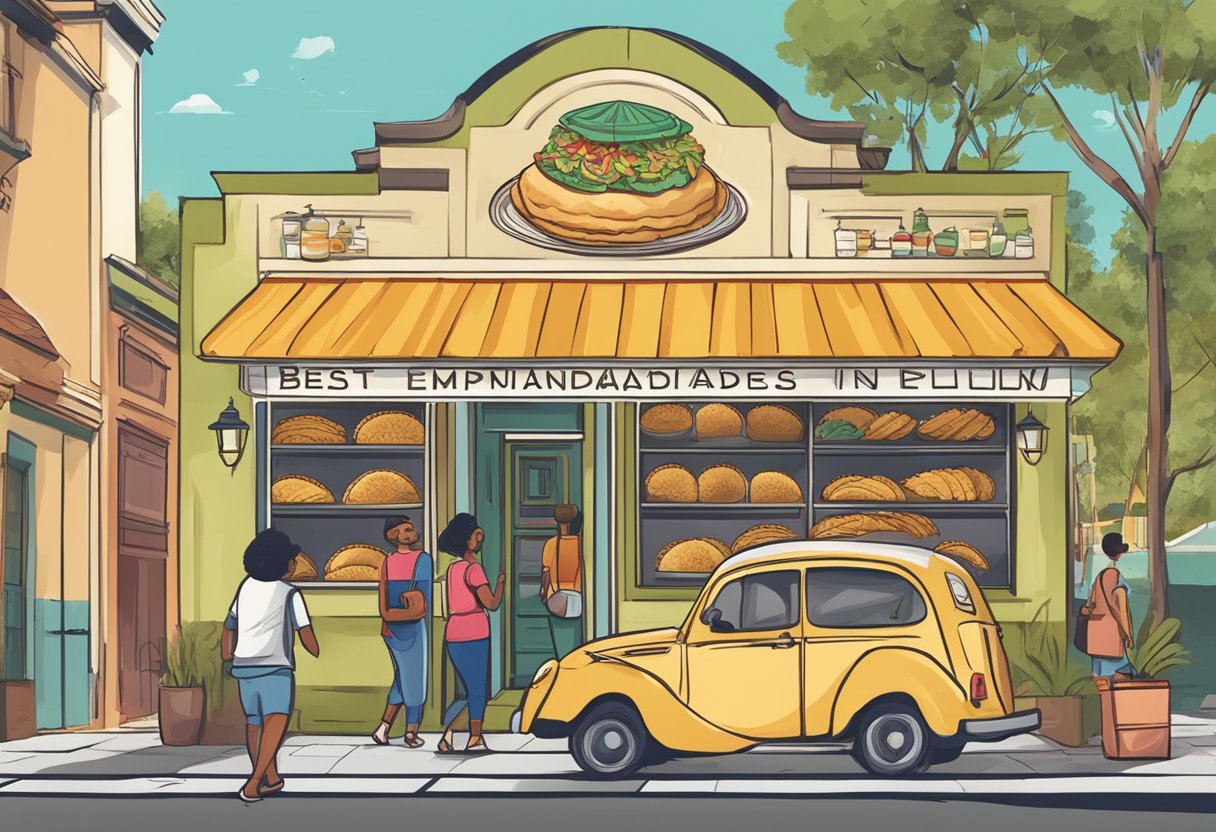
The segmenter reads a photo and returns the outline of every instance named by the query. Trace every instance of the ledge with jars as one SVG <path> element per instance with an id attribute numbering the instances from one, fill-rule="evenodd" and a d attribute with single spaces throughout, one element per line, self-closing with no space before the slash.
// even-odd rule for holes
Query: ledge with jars
<path id="1" fill-rule="evenodd" d="M 1030 209 L 1013 207 L 995 211 L 971 211 L 951 210 L 936 212 L 916 208 L 906 226 L 906 213 L 898 211 L 855 212 L 839 211 L 823 211 L 824 219 L 835 219 L 834 256 L 838 258 L 931 258 L 937 260 L 957 257 L 1010 260 L 1028 260 L 1035 257 L 1036 241 L 1029 219 Z"/>
<path id="2" fill-rule="evenodd" d="M 380 567 L 387 553 L 382 534 L 384 519 L 397 515 L 411 515 L 420 527 L 423 522 L 427 460 L 426 405 L 401 404 L 387 410 L 383 403 L 269 403 L 270 438 L 266 448 L 270 478 L 268 515 L 271 525 L 285 532 L 303 548 L 286 579 L 304 588 L 373 588 L 378 586 Z"/>

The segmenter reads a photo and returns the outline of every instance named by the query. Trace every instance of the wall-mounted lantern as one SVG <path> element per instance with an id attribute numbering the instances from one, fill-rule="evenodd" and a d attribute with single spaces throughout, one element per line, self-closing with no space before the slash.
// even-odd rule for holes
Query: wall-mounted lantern
<path id="1" fill-rule="evenodd" d="M 1016 428 L 1017 446 L 1025 459 L 1030 465 L 1036 465 L 1044 455 L 1049 428 L 1035 417 L 1032 410 L 1028 410 L 1027 415 L 1017 423 Z"/>
<path id="2" fill-rule="evenodd" d="M 222 410 L 217 420 L 210 425 L 209 429 L 215 432 L 218 452 L 222 462 L 234 472 L 236 467 L 243 455 L 250 426 L 241 417 L 230 396 L 228 406 Z"/>

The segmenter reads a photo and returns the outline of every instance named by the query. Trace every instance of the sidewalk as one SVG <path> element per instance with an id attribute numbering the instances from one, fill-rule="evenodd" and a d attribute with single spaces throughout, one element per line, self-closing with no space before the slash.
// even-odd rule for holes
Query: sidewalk
<path id="1" fill-rule="evenodd" d="M 1209 711 L 1198 716 L 1174 715 L 1172 760 L 1154 762 L 1105 760 L 1099 747 L 1069 749 L 1032 734 L 996 744 L 972 744 L 956 762 L 935 766 L 922 777 L 897 781 L 865 775 L 843 748 L 763 746 L 747 754 L 681 759 L 645 769 L 629 780 L 603 782 L 585 778 L 566 751 L 566 742 L 505 734 L 488 735 L 488 744 L 497 753 L 474 756 L 440 756 L 433 752 L 438 735 L 424 735 L 424 749 L 408 750 L 398 743 L 380 748 L 364 737 L 310 735 L 289 737 L 280 756 L 280 770 L 288 782 L 285 794 L 334 795 L 470 794 L 515 792 L 572 794 L 890 794 L 949 795 L 1053 793 L 1211 793 L 1216 790 L 1216 716 Z M 244 780 L 249 764 L 244 748 L 208 747 L 169 748 L 161 746 L 156 733 L 116 732 L 50 734 L 0 745 L 0 795 L 232 795 Z"/>

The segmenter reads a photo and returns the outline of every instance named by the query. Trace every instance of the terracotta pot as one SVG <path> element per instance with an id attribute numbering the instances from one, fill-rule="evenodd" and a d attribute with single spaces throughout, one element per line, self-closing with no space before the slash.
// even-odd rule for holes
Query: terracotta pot
<path id="1" fill-rule="evenodd" d="M 1030 697 L 1023 701 L 1020 697 L 1016 702 L 1024 702 L 1017 709 L 1038 708 L 1041 716 L 1041 725 L 1036 733 L 1062 745 L 1073 747 L 1080 747 L 1086 745 L 1089 736 L 1085 728 L 1085 711 L 1086 695 L 1072 695 L 1070 696 Z"/>
<path id="2" fill-rule="evenodd" d="M 237 694 L 227 695 L 223 705 L 210 711 L 207 715 L 199 744 L 206 746 L 220 746 L 243 745 L 246 739 L 246 719 Z"/>
<path id="3" fill-rule="evenodd" d="M 33 737 L 36 729 L 36 699 L 33 681 L 0 681 L 0 741 L 11 741 Z"/>
<path id="4" fill-rule="evenodd" d="M 202 731 L 205 706 L 205 691 L 201 688 L 192 688 L 166 687 L 162 686 L 159 691 L 159 729 L 162 744 L 166 746 L 184 746 L 197 745 Z"/>
<path id="5" fill-rule="evenodd" d="M 1136 680 L 1111 682 L 1103 677 L 1095 680 L 1101 699 L 1103 752 L 1108 759 L 1169 759 L 1171 755 L 1170 704 L 1170 683 L 1166 680 Z"/>

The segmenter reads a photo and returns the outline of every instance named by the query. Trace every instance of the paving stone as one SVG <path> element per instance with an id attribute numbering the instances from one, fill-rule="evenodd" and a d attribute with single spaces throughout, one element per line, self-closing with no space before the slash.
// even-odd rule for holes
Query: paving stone
<path id="1" fill-rule="evenodd" d="M 334 745 L 325 744 L 321 745 L 314 745 L 302 746 L 290 752 L 290 755 L 294 757 L 317 757 L 340 758 L 355 750 L 357 746 L 351 745 Z"/>
<path id="2" fill-rule="evenodd" d="M 22 780 L 8 784 L 0 792 L 7 796 L 19 794 L 63 797 L 97 795 L 173 795 L 177 796 L 219 794 L 234 794 L 245 783 L 244 779 L 228 778 L 162 778 L 138 778 L 102 780 L 55 779 Z"/>
<path id="3" fill-rule="evenodd" d="M 284 795 L 293 794 L 357 796 L 363 794 L 377 795 L 394 794 L 408 794 L 417 792 L 432 782 L 430 778 L 367 778 L 328 776 L 320 778 L 299 777 L 285 780 Z"/>
<path id="4" fill-rule="evenodd" d="M 862 780 L 827 780 L 823 779 L 801 780 L 784 779 L 778 780 L 749 779 L 745 780 L 719 779 L 715 791 L 719 794 L 766 794 L 770 793 L 793 794 L 835 794 L 857 792 L 882 793 L 962 793 L 963 787 L 954 780 L 926 780 L 922 778 L 906 780 L 869 778 Z"/>
<path id="5" fill-rule="evenodd" d="M 602 781 L 563 779 L 531 779 L 450 777 L 439 780 L 427 788 L 427 793 L 480 793 L 484 794 L 519 793 L 591 794 L 616 793 L 632 793 L 640 790 L 644 781 Z"/>
<path id="6" fill-rule="evenodd" d="M 192 765 L 180 770 L 178 774 L 182 776 L 211 775 L 248 776 L 250 768 L 250 762 L 247 754 L 224 754 L 209 760 Z"/>
<path id="7" fill-rule="evenodd" d="M 67 733 L 63 734 L 46 734 L 15 741 L 0 743 L 0 751 L 7 752 L 63 753 L 68 753 L 95 746 L 109 738 L 105 735 L 93 733 Z"/>
<path id="8" fill-rule="evenodd" d="M 445 774 L 465 760 L 461 757 L 438 755 L 426 750 L 413 750 L 398 746 L 372 747 L 358 747 L 337 763 L 331 771 L 334 775 L 357 776 L 362 775 L 437 776 Z"/>
<path id="9" fill-rule="evenodd" d="M 97 750 L 108 751 L 118 751 L 122 752 L 143 750 L 161 746 L 159 735 L 144 733 L 131 733 L 122 735 L 103 735 L 103 741 L 94 746 Z"/>
<path id="10" fill-rule="evenodd" d="M 1176 756 L 1172 759 L 1153 762 L 1135 764 L 1126 770 L 1127 774 L 1143 775 L 1148 774 L 1156 775 L 1160 774 L 1179 775 L 1204 775 L 1211 776 L 1216 775 L 1216 757 L 1205 754 L 1188 754 L 1183 756 Z"/>
<path id="11" fill-rule="evenodd" d="M 35 754 L 22 759 L 0 764 L 0 776 L 14 776 L 18 777 L 39 774 L 55 774 L 61 769 L 68 768 L 74 775 L 83 769 L 89 772 L 104 772 L 115 759 L 122 756 L 119 752 L 104 752 L 89 748 L 85 748 L 76 751 Z"/>
<path id="12" fill-rule="evenodd" d="M 489 753 L 464 758 L 450 773 L 462 776 L 524 775 L 550 775 L 565 776 L 581 773 L 572 757 L 567 754 L 506 754 Z"/>

